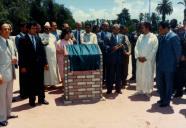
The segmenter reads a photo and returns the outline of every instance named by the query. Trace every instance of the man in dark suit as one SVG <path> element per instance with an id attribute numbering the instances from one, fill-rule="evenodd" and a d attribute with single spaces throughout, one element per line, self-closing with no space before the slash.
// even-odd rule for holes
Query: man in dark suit
<path id="1" fill-rule="evenodd" d="M 122 82 L 122 77 L 123 68 L 124 56 L 127 52 L 128 54 L 128 45 L 130 44 L 125 44 L 128 42 L 125 42 L 125 36 L 121 34 L 119 34 L 120 28 L 121 27 L 117 24 L 115 24 L 114 26 L 113 24 L 112 34 L 111 38 L 107 46 L 107 48 L 109 52 L 109 67 L 107 81 L 107 94 L 113 93 L 112 92 L 114 82 L 115 84 L 116 93 L 121 94 L 122 94 L 121 90 Z"/>
<path id="2" fill-rule="evenodd" d="M 19 71 L 19 76 L 20 90 L 20 95 L 21 99 L 29 98 L 28 97 L 28 92 L 27 83 L 27 79 L 28 77 L 26 73 L 22 74 L 24 73 L 21 73 L 20 69 L 22 68 L 20 66 Z M 20 26 L 20 33 L 15 37 L 15 41 L 18 52 L 19 52 L 18 47 L 21 39 L 25 37 L 25 35 L 27 32 L 26 23 L 21 23 Z"/>
<path id="3" fill-rule="evenodd" d="M 44 46 L 42 45 L 41 40 L 37 34 L 36 30 L 37 28 L 37 23 L 33 22 L 31 22 L 27 24 L 28 34 L 25 35 L 24 39 L 21 39 L 19 45 L 19 64 L 21 68 L 20 70 L 22 74 L 26 73 L 28 76 L 27 86 L 29 91 L 29 102 L 30 106 L 35 107 L 35 104 L 36 96 L 38 96 L 38 102 L 41 104 L 50 104 L 45 100 L 44 87 L 44 69 L 47 70 L 48 68 L 48 67 L 45 50 L 44 51 Z"/>
<path id="4" fill-rule="evenodd" d="M 156 65 L 157 71 L 157 75 L 156 75 L 158 91 L 160 95 L 160 101 L 158 101 L 160 107 L 166 107 L 170 105 L 171 98 L 173 93 L 173 88 L 175 72 L 179 63 L 179 61 L 181 57 L 181 44 L 179 38 L 174 32 L 170 31 L 170 27 L 169 23 L 165 22 L 161 22 L 159 25 L 159 32 L 161 36 L 160 36 L 159 40 L 159 44 L 156 61 L 157 67 Z"/>
<path id="5" fill-rule="evenodd" d="M 107 45 L 109 42 L 111 37 L 111 33 L 109 31 L 109 26 L 108 22 L 104 22 L 102 25 L 102 29 L 101 32 L 97 33 L 98 43 L 99 46 L 102 52 L 103 58 L 103 83 L 107 82 L 106 81 L 106 77 L 108 73 L 107 72 L 108 68 L 109 70 L 108 60 L 108 56 Z"/>

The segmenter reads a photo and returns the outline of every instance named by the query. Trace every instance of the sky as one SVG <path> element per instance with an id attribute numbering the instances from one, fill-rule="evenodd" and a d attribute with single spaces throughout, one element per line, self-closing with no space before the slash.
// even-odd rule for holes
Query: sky
<path id="1" fill-rule="evenodd" d="M 101 19 L 115 19 L 117 18 L 117 14 L 119 14 L 123 8 L 125 8 L 129 9 L 129 13 L 131 14 L 131 18 L 134 19 L 134 18 L 137 19 L 139 18 L 139 13 L 144 13 L 148 12 L 149 8 L 149 4 L 148 1 L 150 0 L 56 0 L 54 1 L 60 4 L 64 4 L 65 6 L 66 7 L 70 9 L 72 13 L 75 20 L 78 21 L 83 21 L 100 18 Z M 179 4 L 176 4 L 180 1 L 184 1 L 182 0 L 171 0 L 173 4 L 173 9 L 174 11 L 171 16 L 167 16 L 167 19 L 171 19 L 175 18 L 179 20 L 177 21 L 182 21 L 184 16 L 183 15 L 184 6 Z M 157 5 L 161 0 L 151 0 L 151 8 L 152 12 L 155 12 L 155 9 Z"/>

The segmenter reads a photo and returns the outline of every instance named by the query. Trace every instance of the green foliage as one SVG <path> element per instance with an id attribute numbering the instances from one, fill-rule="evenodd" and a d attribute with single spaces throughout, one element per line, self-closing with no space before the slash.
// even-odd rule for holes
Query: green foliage
<path id="1" fill-rule="evenodd" d="M 162 20 L 165 21 L 166 17 L 166 15 L 168 15 L 172 14 L 173 10 L 172 2 L 169 0 L 162 0 L 158 5 L 156 8 L 156 10 L 158 13 L 162 15 Z"/>
<path id="2" fill-rule="evenodd" d="M 72 14 L 69 9 L 68 9 L 62 5 L 60 5 L 54 2 L 54 0 L 0 0 L 0 20 L 8 20 L 12 22 L 14 29 L 14 34 L 18 32 L 19 31 L 18 27 L 21 22 L 25 22 L 31 20 L 37 21 L 38 23 L 42 25 L 47 21 L 56 21 L 61 27 L 64 22 L 67 22 L 71 25 L 69 26 L 73 26 L 75 25 L 75 21 L 73 18 Z"/>
<path id="3" fill-rule="evenodd" d="M 124 8 L 120 14 L 118 14 L 118 19 L 117 19 L 120 24 L 125 25 L 129 25 L 131 22 L 130 14 L 128 9 Z"/>

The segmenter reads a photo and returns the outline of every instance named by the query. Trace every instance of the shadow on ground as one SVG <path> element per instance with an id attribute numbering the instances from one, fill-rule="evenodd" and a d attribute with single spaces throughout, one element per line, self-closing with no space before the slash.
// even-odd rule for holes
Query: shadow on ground
<path id="1" fill-rule="evenodd" d="M 178 112 L 181 114 L 186 118 L 186 109 L 182 109 Z"/>
<path id="2" fill-rule="evenodd" d="M 179 98 L 175 98 L 172 100 L 173 104 L 177 105 L 182 104 L 186 104 L 186 99 Z"/>
<path id="3" fill-rule="evenodd" d="M 14 112 L 18 112 L 31 109 L 34 107 L 32 107 L 27 103 L 28 104 L 19 105 L 21 106 L 13 107 L 12 110 Z"/>
<path id="4" fill-rule="evenodd" d="M 146 111 L 150 113 L 155 113 L 168 114 L 173 114 L 174 112 L 173 108 L 170 106 L 162 108 L 158 106 L 160 105 L 156 103 L 154 104 L 152 104 L 151 108 Z"/>
<path id="5" fill-rule="evenodd" d="M 150 101 L 150 98 L 145 95 L 141 94 L 136 95 L 135 93 L 134 95 L 127 97 L 132 101 L 143 101 L 147 102 Z"/>

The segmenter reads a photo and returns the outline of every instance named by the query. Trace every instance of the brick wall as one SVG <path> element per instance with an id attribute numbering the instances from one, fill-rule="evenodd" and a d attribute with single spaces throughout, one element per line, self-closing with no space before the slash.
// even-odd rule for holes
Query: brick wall
<path id="1" fill-rule="evenodd" d="M 67 56 L 65 56 L 64 63 L 64 70 L 65 78 L 64 83 L 63 83 L 65 87 L 64 92 L 65 101 L 69 103 L 76 102 L 88 102 L 94 100 L 98 100 L 102 98 L 102 71 L 103 73 L 102 66 L 102 56 L 100 57 L 101 61 L 101 64 L 100 69 L 96 70 L 86 71 L 70 71 L 70 61 Z"/>

